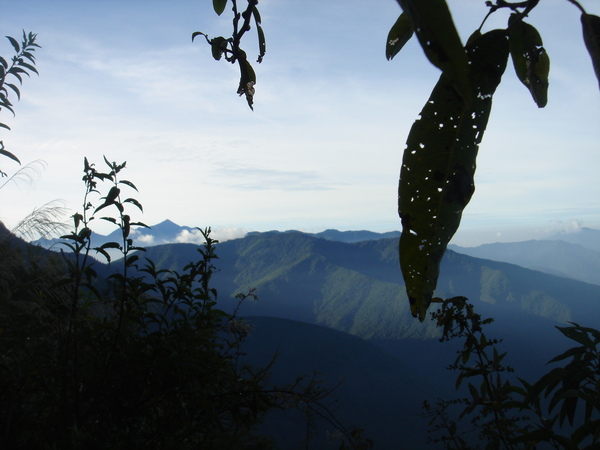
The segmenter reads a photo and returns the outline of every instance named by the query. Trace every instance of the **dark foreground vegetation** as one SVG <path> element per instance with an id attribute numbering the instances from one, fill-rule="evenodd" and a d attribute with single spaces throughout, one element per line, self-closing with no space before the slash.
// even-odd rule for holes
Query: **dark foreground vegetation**
<path id="1" fill-rule="evenodd" d="M 556 364 L 535 383 L 516 378 L 495 341 L 483 332 L 492 319 L 482 320 L 463 296 L 440 300 L 431 325 L 441 340 L 454 340 L 459 353 L 452 365 L 460 398 L 426 402 L 422 411 L 416 404 L 441 392 L 426 385 L 443 373 L 430 373 L 430 379 L 419 379 L 406 356 L 403 364 L 384 362 L 392 347 L 382 351 L 342 337 L 288 324 L 277 330 L 277 323 L 263 319 L 241 319 L 239 310 L 256 308 L 253 291 L 235 294 L 235 289 L 218 301 L 215 285 L 234 284 L 231 264 L 223 274 L 216 272 L 215 242 L 204 229 L 205 245 L 195 249 L 196 261 L 174 269 L 172 257 L 160 256 L 161 264 L 154 264 L 130 238 L 131 227 L 145 225 L 130 218 L 143 207 L 125 192 L 135 190 L 135 184 L 120 177 L 125 165 L 105 161 L 107 170 L 103 173 L 85 160 L 83 212 L 73 215 L 73 231 L 64 235 L 65 251 L 58 253 L 31 246 L 3 229 L 0 241 L 2 262 L 0 272 L 0 419 L 3 441 L 10 448 L 274 448 L 275 444 L 327 448 L 388 448 L 392 443 L 383 434 L 379 445 L 366 430 L 345 427 L 334 413 L 336 395 L 353 395 L 355 408 L 361 409 L 360 394 L 373 396 L 388 414 L 383 428 L 390 428 L 404 414 L 422 436 L 407 433 L 399 448 L 441 445 L 447 448 L 480 448 L 483 442 L 495 448 L 534 448 L 543 441 L 557 448 L 593 448 L 600 436 L 599 331 L 574 324 L 559 327 L 560 332 L 577 344 L 553 359 Z M 261 235 L 249 238 L 255 254 L 248 253 L 262 269 L 275 268 L 287 279 L 300 276 L 292 249 L 278 246 L 283 259 L 273 261 L 260 243 Z M 354 359 L 356 367 L 338 375 L 342 386 L 321 383 L 313 367 L 293 366 L 303 352 L 321 352 L 321 360 L 337 360 L 337 366 L 348 368 Z M 342 289 L 329 299 L 330 309 L 317 308 L 328 326 L 343 328 L 354 297 Z M 120 230 L 121 240 L 94 248 L 90 239 L 93 220 L 108 220 Z M 319 285 L 311 276 L 309 252 L 299 235 L 276 233 L 303 254 L 305 289 Z M 356 384 L 352 372 L 389 389 L 387 396 L 400 404 L 394 411 L 372 387 Z M 330 289 L 348 277 L 318 256 L 322 266 L 312 268 L 322 276 L 331 276 Z M 290 296 L 281 313 L 302 316 L 304 291 Z M 273 299 L 273 290 L 285 297 L 273 274 L 255 282 Z M 373 318 L 369 313 L 361 320 L 353 317 L 354 334 L 365 334 Z M 335 258 L 358 271 L 360 264 L 339 249 Z M 328 439 L 316 439 L 318 422 L 327 424 Z M 272 334 L 260 342 L 261 333 L 253 328 L 262 326 Z M 239 272 L 234 279 L 252 280 L 248 263 L 245 277 Z M 93 254 L 112 262 L 108 267 L 91 258 Z M 385 278 L 385 269 L 374 270 L 375 260 L 365 265 Z M 293 345 L 293 337 L 284 331 L 295 329 L 300 341 Z M 354 391 L 349 394 L 343 380 L 347 374 Z M 351 245 L 320 240 L 325 247 Z M 236 244 L 223 247 L 225 259 Z M 273 414 L 285 409 L 297 411 L 291 415 Z M 380 384 L 395 373 L 396 383 Z M 118 252 L 122 257 L 115 262 L 108 252 Z M 346 287 L 365 285 L 346 280 Z M 277 349 L 282 349 L 281 362 L 274 356 Z M 384 344 L 383 335 L 372 341 Z M 290 430 L 286 440 L 280 430 Z M 385 239 L 374 243 L 383 247 Z"/>
<path id="2" fill-rule="evenodd" d="M 60 255 L 29 246 L 3 228 L 0 232 L 0 442 L 8 449 L 126 449 L 139 448 L 266 449 L 276 445 L 258 426 L 270 412 L 285 409 L 300 411 L 306 432 L 292 444 L 310 448 L 313 421 L 318 416 L 332 427 L 327 447 L 365 449 L 375 445 L 360 428 L 346 428 L 329 410 L 331 390 L 322 386 L 315 375 L 294 375 L 291 380 L 273 384 L 269 377 L 276 363 L 275 356 L 259 366 L 249 364 L 242 349 L 251 328 L 239 316 L 240 305 L 254 297 L 252 290 L 236 294 L 233 306 L 221 307 L 213 281 L 216 243 L 204 229 L 205 244 L 181 270 L 171 270 L 146 258 L 131 238 L 132 226 L 146 226 L 131 217 L 143 210 L 140 202 L 124 193 L 137 190 L 133 183 L 120 177 L 125 165 L 106 160 L 104 172 L 84 160 L 84 193 L 81 211 L 72 216 L 72 230 L 62 236 L 68 242 Z M 542 446 L 571 449 L 600 448 L 600 330 L 572 323 L 557 327 L 571 345 L 551 360 L 552 367 L 535 381 L 526 381 L 505 364 L 507 354 L 499 349 L 500 341 L 485 334 L 493 319 L 483 319 L 464 296 L 451 294 L 447 300 L 433 294 L 456 289 L 454 285 L 438 286 L 442 256 L 473 193 L 477 151 L 491 112 L 492 99 L 510 58 L 518 76 L 540 108 L 547 104 L 549 58 L 536 29 L 524 20 L 540 1 L 509 2 L 502 0 L 485 2 L 490 12 L 463 46 L 444 0 L 398 0 L 403 11 L 390 33 L 386 50 L 391 60 L 414 33 L 429 60 L 443 73 L 409 135 L 401 171 L 399 191 L 399 212 L 403 227 L 400 243 L 400 265 L 405 279 L 409 311 L 422 322 L 430 315 L 442 341 L 457 342 L 457 356 L 451 364 L 460 398 L 424 403 L 423 413 L 432 429 L 424 441 L 451 449 L 485 448 L 527 449 Z M 258 34 L 259 63 L 265 55 L 266 45 L 256 0 L 248 0 L 247 9 L 239 13 L 237 0 L 214 0 L 214 10 L 220 15 L 230 2 L 233 7 L 233 36 L 229 39 L 196 32 L 191 37 L 205 36 L 214 57 L 240 65 L 239 93 L 253 106 L 256 76 L 239 43 L 253 22 Z M 24 32 L 22 42 L 8 38 L 16 53 L 10 62 L 0 58 L 0 108 L 14 112 L 9 96 L 19 97 L 23 76 L 35 72 L 36 35 Z M 584 41 L 599 79 L 600 18 L 586 12 L 578 1 L 568 0 L 580 10 Z M 91 240 L 93 220 L 110 221 L 120 232 L 119 240 L 95 246 Z M 349 291 L 330 317 L 340 327 L 346 326 L 344 308 L 360 309 L 360 297 Z M 556 311 L 552 299 L 533 291 L 518 300 L 531 310 Z M 485 271 L 487 289 L 479 297 L 485 301 L 496 302 L 502 273 Z M 121 255 L 119 270 L 102 277 L 91 254 L 110 260 L 115 251 Z M 510 13 L 506 29 L 481 31 L 490 14 L 504 10 Z M 0 140 L 0 156 L 21 162 Z M 263 260 L 260 264 L 275 264 L 282 273 L 286 262 Z M 415 447 L 414 443 L 396 442 L 384 446 Z M 398 417 L 391 415 L 385 425 L 393 428 Z M 416 379 L 417 390 L 427 382 Z"/>

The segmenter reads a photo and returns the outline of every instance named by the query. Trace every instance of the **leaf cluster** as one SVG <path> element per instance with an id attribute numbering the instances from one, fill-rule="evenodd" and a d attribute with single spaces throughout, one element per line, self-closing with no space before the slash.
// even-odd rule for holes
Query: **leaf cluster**
<path id="1" fill-rule="evenodd" d="M 31 32 L 27 33 L 23 30 L 21 43 L 11 36 L 6 36 L 13 48 L 15 52 L 9 63 L 4 57 L 0 56 L 0 112 L 3 108 L 9 111 L 14 115 L 14 106 L 10 99 L 11 94 L 16 95 L 17 99 L 20 100 L 20 91 L 19 87 L 23 82 L 23 76 L 25 75 L 29 77 L 31 72 L 39 74 L 35 66 L 36 62 L 34 53 L 36 49 L 41 47 L 36 43 L 37 35 Z M 6 149 L 2 141 L 0 141 L 0 154 L 13 160 L 20 164 L 19 158 Z M 9 126 L 0 121 L 0 128 L 10 130 Z M 7 176 L 4 172 L 0 170 L 0 176 Z M 10 79 L 18 80 L 18 85 Z"/>
<path id="2" fill-rule="evenodd" d="M 238 7 L 238 0 L 213 0 L 214 11 L 219 15 L 223 13 L 228 3 L 231 2 L 233 15 L 232 23 L 233 27 L 231 36 L 227 38 L 221 36 L 210 39 L 205 33 L 199 31 L 192 33 L 192 41 L 199 36 L 204 36 L 206 42 L 210 45 L 213 58 L 218 61 L 222 58 L 233 64 L 237 63 L 240 71 L 240 79 L 237 91 L 238 96 L 244 95 L 249 107 L 253 109 L 256 79 L 256 74 L 244 51 L 241 46 L 241 38 L 250 30 L 253 22 L 257 32 L 259 52 L 257 62 L 261 63 L 266 52 L 266 42 L 264 32 L 261 25 L 262 19 L 257 6 L 259 0 L 249 0 L 245 10 L 241 11 Z"/>
<path id="3" fill-rule="evenodd" d="M 344 434 L 343 448 L 372 448 L 358 430 L 347 430 L 332 415 L 326 402 L 332 391 L 321 386 L 317 376 L 300 376 L 285 385 L 272 385 L 268 378 L 276 357 L 264 367 L 254 368 L 243 361 L 243 344 L 251 328 L 237 315 L 242 303 L 256 299 L 252 291 L 238 295 L 232 314 L 217 307 L 217 291 L 210 285 L 215 266 L 217 241 L 211 238 L 209 228 L 201 231 L 206 243 L 198 249 L 198 258 L 179 271 L 163 270 L 146 258 L 139 258 L 142 250 L 131 240 L 131 225 L 145 226 L 129 219 L 128 208 L 143 209 L 138 201 L 122 194 L 125 189 L 138 191 L 133 183 L 120 177 L 127 164 L 104 161 L 105 171 L 84 159 L 84 189 L 83 210 L 73 215 L 73 230 L 63 236 L 68 251 L 47 254 L 37 247 L 35 255 L 29 255 L 30 246 L 11 246 L 9 240 L 0 240 L 0 441 L 9 449 L 62 448 L 151 448 L 269 449 L 273 444 L 254 430 L 268 410 L 297 407 L 308 417 L 323 416 Z M 114 224 L 121 232 L 121 241 L 93 247 L 92 225 L 96 217 Z M 110 260 L 112 251 L 121 255 L 120 269 L 104 279 L 90 255 L 94 251 Z"/>
<path id="4" fill-rule="evenodd" d="M 435 300 L 442 306 L 431 316 L 443 330 L 442 342 L 460 338 L 464 343 L 457 357 L 448 369 L 458 372 L 456 383 L 457 391 L 464 381 L 468 381 L 468 397 L 451 400 L 438 400 L 434 406 L 425 401 L 424 410 L 432 428 L 432 442 L 443 442 L 446 448 L 472 448 L 474 439 L 467 437 L 476 432 L 476 441 L 484 444 L 484 448 L 529 449 L 546 442 L 554 448 L 580 449 L 585 448 L 596 448 L 600 442 L 600 331 L 573 323 L 567 327 L 556 327 L 564 336 L 579 344 L 552 359 L 549 363 L 566 363 L 562 366 L 552 369 L 533 384 L 521 379 L 516 380 L 506 375 L 513 373 L 513 368 L 504 365 L 503 361 L 507 354 L 498 352 L 497 346 L 501 341 L 487 338 L 482 327 L 490 323 L 491 319 L 482 320 L 463 296 L 446 300 Z M 461 431 L 458 422 L 465 418 L 470 418 L 470 429 Z M 449 411 L 459 408 L 456 418 Z"/>
<path id="5" fill-rule="evenodd" d="M 536 28 L 525 20 L 530 12 L 538 6 L 539 0 L 512 2 L 503 0 L 487 1 L 488 13 L 463 46 L 445 0 L 397 0 L 403 11 L 390 30 L 386 43 L 386 57 L 392 60 L 415 34 L 428 60 L 443 73 L 410 131 L 403 157 L 398 194 L 398 210 L 403 229 L 400 244 L 400 261 L 413 316 L 424 320 L 437 284 L 440 262 L 450 240 L 459 226 L 463 212 L 473 195 L 477 153 L 490 116 L 493 96 L 510 58 L 518 79 L 527 88 L 538 108 L 546 106 L 548 99 L 550 60 L 540 35 Z M 580 9 L 584 42 L 590 54 L 596 75 L 600 81 L 600 17 L 587 13 L 576 0 L 568 0 Z M 488 17 L 502 9 L 510 12 L 506 28 L 481 32 Z"/>

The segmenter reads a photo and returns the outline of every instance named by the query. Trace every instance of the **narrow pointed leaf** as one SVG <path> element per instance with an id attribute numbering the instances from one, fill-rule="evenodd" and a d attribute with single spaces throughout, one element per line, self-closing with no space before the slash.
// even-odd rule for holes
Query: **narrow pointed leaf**
<path id="1" fill-rule="evenodd" d="M 16 94 L 18 99 L 20 100 L 20 89 L 19 91 L 18 87 L 11 83 L 6 83 L 6 86 L 10 87 L 15 93 Z"/>
<path id="2" fill-rule="evenodd" d="M 94 250 L 98 253 L 102 254 L 105 258 L 108 263 L 112 262 L 111 261 L 111 258 L 108 252 L 102 248 L 95 248 Z"/>
<path id="3" fill-rule="evenodd" d="M 589 349 L 594 350 L 595 348 L 594 342 L 592 340 L 587 334 L 575 327 L 556 327 L 560 332 L 568 338 L 573 340 L 578 343 L 581 344 Z"/>
<path id="4" fill-rule="evenodd" d="M 548 55 L 543 46 L 543 43 L 540 35 L 536 28 L 513 15 L 509 21 L 509 30 L 510 52 L 516 73 L 521 82 L 528 88 L 536 104 L 541 108 L 547 105 L 548 78 L 550 65 L 550 61 Z"/>
<path id="5" fill-rule="evenodd" d="M 200 35 L 205 36 L 203 37 L 207 38 L 207 36 L 206 34 L 202 32 L 197 31 L 192 33 L 192 43 L 196 37 Z"/>
<path id="6" fill-rule="evenodd" d="M 6 36 L 6 37 L 14 48 L 17 53 L 21 52 L 20 51 L 20 46 L 18 42 L 12 37 L 10 36 Z"/>
<path id="7" fill-rule="evenodd" d="M 493 30 L 474 40 L 467 48 L 471 65 L 470 79 L 473 102 L 469 103 L 457 93 L 454 83 L 444 72 L 433 91 L 429 100 L 411 129 L 404 153 L 399 186 L 399 213 L 403 228 L 400 240 L 400 261 L 413 316 L 423 321 L 437 284 L 440 262 L 448 243 L 458 228 L 462 214 L 474 191 L 473 180 L 477 153 L 491 110 L 492 96 L 500 81 L 506 66 L 509 50 L 505 30 Z"/>
<path id="8" fill-rule="evenodd" d="M 409 16 L 403 12 L 396 21 L 388 33 L 386 44 L 386 56 L 387 60 L 392 60 L 409 40 L 413 36 L 414 32 L 411 26 Z"/>
<path id="9" fill-rule="evenodd" d="M 151 227 L 146 224 L 142 222 L 131 222 L 131 226 L 139 226 L 145 228 L 151 229 Z"/>
<path id="10" fill-rule="evenodd" d="M 129 267 L 139 260 L 139 256 L 135 255 L 130 255 L 132 256 L 128 256 L 126 260 L 126 266 Z"/>
<path id="11" fill-rule="evenodd" d="M 124 184 L 132 188 L 136 191 L 138 191 L 137 187 L 131 182 L 127 180 L 121 180 L 120 179 L 119 184 Z"/>
<path id="12" fill-rule="evenodd" d="M 259 47 L 259 55 L 257 61 L 259 63 L 261 63 L 266 53 L 266 40 L 263 29 L 259 22 L 257 22 L 256 25 L 258 39 Z"/>
<path id="13" fill-rule="evenodd" d="M 449 9 L 445 0 L 397 0 L 404 11 L 410 19 L 411 27 L 415 32 L 421 46 L 430 62 L 445 73 L 449 80 L 453 82 L 461 96 L 468 102 L 472 100 L 470 96 L 467 55 L 455 26 Z"/>
<path id="14" fill-rule="evenodd" d="M 37 74 L 39 74 L 36 68 L 32 65 L 24 62 L 20 62 L 19 65 L 28 69 L 33 72 Z"/>
<path id="15" fill-rule="evenodd" d="M 6 156 L 7 157 L 15 161 L 19 164 L 21 164 L 20 160 L 12 153 L 4 149 L 4 147 L 1 147 L 0 150 L 0 155 Z"/>
<path id="16" fill-rule="evenodd" d="M 124 200 L 123 203 L 131 203 L 135 205 L 138 209 L 143 212 L 143 208 L 142 206 L 136 199 L 132 198 L 128 198 Z"/>
<path id="17" fill-rule="evenodd" d="M 582 14 L 581 18 L 584 41 L 593 63 L 594 70 L 600 86 L 600 17 L 588 14 Z"/>

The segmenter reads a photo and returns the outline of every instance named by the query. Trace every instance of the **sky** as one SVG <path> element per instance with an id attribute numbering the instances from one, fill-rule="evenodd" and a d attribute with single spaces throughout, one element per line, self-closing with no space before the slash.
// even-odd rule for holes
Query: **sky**
<path id="1" fill-rule="evenodd" d="M 391 63 L 384 58 L 387 32 L 401 12 L 395 0 L 262 0 L 259 4 L 268 48 L 263 63 L 254 65 L 257 77 L 254 111 L 237 95 L 238 67 L 213 59 L 204 39 L 191 40 L 192 32 L 203 31 L 211 37 L 231 35 L 230 7 L 218 18 L 209 0 L 70 0 L 0 0 L 0 34 L 19 38 L 23 29 L 38 33 L 37 67 L 41 75 L 25 79 L 15 117 L 3 109 L 0 119 L 13 130 L 0 130 L 4 146 L 23 161 L 43 169 L 32 183 L 0 180 L 0 218 L 10 229 L 34 209 L 53 201 L 62 200 L 70 215 L 82 209 L 84 187 L 81 181 L 84 156 L 102 170 L 104 154 L 110 161 L 128 162 L 123 177 L 137 185 L 139 193 L 131 193 L 144 207 L 143 215 L 132 211 L 133 218 L 150 225 L 169 219 L 177 224 L 218 230 L 221 239 L 252 231 L 296 229 L 314 233 L 326 229 L 388 231 L 401 229 L 397 213 L 397 184 L 406 137 L 439 76 L 413 38 Z M 467 207 L 454 243 L 467 246 L 488 242 L 538 239 L 558 231 L 575 231 L 581 227 L 600 228 L 600 91 L 582 37 L 578 10 L 566 0 L 544 0 L 527 20 L 540 31 L 551 61 L 548 107 L 539 110 L 509 64 L 495 98 L 488 127 L 479 151 L 475 195 Z M 463 42 L 477 28 L 487 11 L 483 1 L 448 0 L 449 5 Z M 486 29 L 506 26 L 507 12 L 499 11 L 487 22 Z M 259 53 L 253 33 L 248 34 L 244 46 L 250 58 Z M 20 167 L 4 157 L 0 167 L 10 175 Z M 580 0 L 590 13 L 600 14 L 596 0 Z M 0 42 L 0 55 L 10 57 L 12 48 L 6 39 Z M 94 230 L 108 235 L 110 226 L 99 222 Z"/>

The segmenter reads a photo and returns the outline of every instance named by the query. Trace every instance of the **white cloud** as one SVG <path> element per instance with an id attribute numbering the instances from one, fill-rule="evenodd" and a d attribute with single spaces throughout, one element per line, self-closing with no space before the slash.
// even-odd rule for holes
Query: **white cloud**
<path id="1" fill-rule="evenodd" d="M 155 244 L 155 237 L 151 235 L 141 234 L 136 233 L 135 236 L 133 232 L 132 233 L 132 238 L 136 240 L 136 243 L 138 240 L 140 244 L 144 246 L 151 246 Z"/>
<path id="2" fill-rule="evenodd" d="M 551 229 L 555 232 L 569 234 L 580 232 L 583 227 L 582 221 L 575 219 L 569 219 L 567 220 L 554 220 Z"/>
<path id="3" fill-rule="evenodd" d="M 211 232 L 211 237 L 221 242 L 244 237 L 248 232 L 242 228 L 231 226 L 233 227 L 227 227 L 212 229 Z M 184 230 L 177 235 L 175 239 L 175 243 L 189 243 L 201 245 L 206 241 L 201 231 L 197 229 L 193 229 L 192 231 Z"/>

